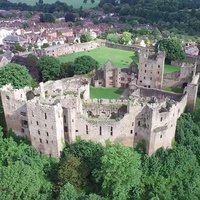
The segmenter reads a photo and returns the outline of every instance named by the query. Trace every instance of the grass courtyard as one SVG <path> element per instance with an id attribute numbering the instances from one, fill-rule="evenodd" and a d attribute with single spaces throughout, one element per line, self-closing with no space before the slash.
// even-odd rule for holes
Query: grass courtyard
<path id="1" fill-rule="evenodd" d="M 134 61 L 137 63 L 138 63 L 138 57 L 136 53 L 134 52 L 117 49 L 105 47 L 99 47 L 101 48 L 97 48 L 90 51 L 79 52 L 65 55 L 59 57 L 59 60 L 62 62 L 72 62 L 76 59 L 75 58 L 85 55 L 86 55 L 90 56 L 95 59 L 100 63 L 100 66 L 102 66 L 109 60 L 111 60 L 113 64 L 117 67 L 122 68 L 128 67 L 131 62 Z M 177 71 L 181 70 L 179 69 L 181 68 L 171 65 L 167 65 L 166 63 L 165 68 L 165 73 L 169 73 Z"/>
<path id="2" fill-rule="evenodd" d="M 89 8 L 96 7 L 98 5 L 99 1 L 100 0 L 96 0 L 95 3 L 92 4 L 90 0 L 87 0 L 89 1 L 85 4 L 84 5 L 83 0 L 61 0 L 59 1 L 64 2 L 68 4 L 68 5 L 72 5 L 75 8 L 81 8 L 79 7 L 83 6 L 83 8 Z M 10 2 L 16 3 L 23 2 L 21 3 L 26 3 L 30 5 L 32 5 L 37 4 L 35 3 L 39 1 L 37 0 L 10 0 Z M 55 0 L 44 0 L 44 3 L 50 3 L 48 4 L 54 3 L 57 1 Z"/>
<path id="3" fill-rule="evenodd" d="M 100 88 L 90 87 L 90 96 L 91 98 L 102 99 L 119 99 L 123 92 L 123 90 L 119 88 L 102 88 L 104 87 Z"/>

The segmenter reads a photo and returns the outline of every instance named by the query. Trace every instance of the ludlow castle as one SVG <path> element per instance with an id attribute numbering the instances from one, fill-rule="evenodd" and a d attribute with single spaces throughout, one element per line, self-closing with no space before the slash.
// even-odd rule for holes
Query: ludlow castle
<path id="1" fill-rule="evenodd" d="M 160 147 L 167 148 L 171 148 L 175 135 L 177 120 L 186 109 L 190 111 L 194 109 L 197 95 L 198 87 L 199 74 L 196 73 L 196 67 L 195 63 L 185 63 L 180 67 L 180 71 L 170 74 L 164 74 L 164 66 L 165 56 L 163 52 L 152 53 L 147 50 L 141 50 L 139 53 L 139 63 L 137 67 L 134 63 L 128 68 L 121 69 L 115 68 L 111 62 L 108 62 L 102 69 L 98 70 L 92 80 L 82 77 L 76 77 L 53 81 L 49 81 L 45 83 L 40 83 L 39 87 L 33 90 L 27 87 L 20 89 L 14 89 L 11 85 L 7 85 L 1 88 L 1 96 L 8 130 L 11 129 L 19 136 L 27 137 L 31 142 L 34 147 L 42 153 L 55 157 L 59 157 L 63 149 L 66 141 L 70 143 L 75 141 L 77 137 L 87 140 L 104 143 L 108 140 L 114 143 L 120 143 L 132 147 L 142 140 L 146 146 L 146 150 L 149 155 L 153 154 Z M 90 99 L 90 84 L 96 87 L 124 87 L 124 92 L 120 100 L 94 99 Z M 161 90 L 166 86 L 170 86 L 183 87 L 183 93 L 178 94 Z"/>

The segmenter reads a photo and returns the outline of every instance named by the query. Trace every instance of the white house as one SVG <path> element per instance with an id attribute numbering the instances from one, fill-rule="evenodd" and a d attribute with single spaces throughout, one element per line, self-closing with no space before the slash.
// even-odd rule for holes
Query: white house
<path id="1" fill-rule="evenodd" d="M 12 29 L 4 28 L 0 28 L 0 45 L 3 45 L 3 39 L 9 35 L 10 35 L 15 31 Z"/>

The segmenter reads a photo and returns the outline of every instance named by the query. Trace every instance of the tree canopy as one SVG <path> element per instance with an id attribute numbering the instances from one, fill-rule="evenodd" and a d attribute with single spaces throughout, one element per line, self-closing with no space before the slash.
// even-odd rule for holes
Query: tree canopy
<path id="1" fill-rule="evenodd" d="M 182 46 L 179 40 L 175 38 L 165 38 L 161 40 L 157 43 L 157 45 L 158 49 L 162 51 L 165 51 L 166 55 L 166 60 L 169 64 L 171 61 L 180 60 L 184 59 L 185 54 L 184 54 Z"/>
<path id="2" fill-rule="evenodd" d="M 60 76 L 60 64 L 59 60 L 53 57 L 49 56 L 44 56 L 40 58 L 39 63 L 39 67 L 41 71 L 42 75 L 43 82 L 44 81 L 53 80 L 57 80 Z"/>
<path id="3" fill-rule="evenodd" d="M 22 88 L 26 86 L 30 86 L 30 88 L 33 84 L 33 80 L 25 66 L 22 66 L 17 64 L 11 63 L 12 64 L 8 64 L 4 67 L 0 69 L 0 87 L 2 87 L 2 86 L 10 83 L 16 88 Z"/>
<path id="4" fill-rule="evenodd" d="M 80 75 L 81 74 L 86 74 L 90 72 L 99 68 L 99 63 L 94 59 L 90 56 L 83 56 L 76 58 L 74 62 L 74 74 Z"/>

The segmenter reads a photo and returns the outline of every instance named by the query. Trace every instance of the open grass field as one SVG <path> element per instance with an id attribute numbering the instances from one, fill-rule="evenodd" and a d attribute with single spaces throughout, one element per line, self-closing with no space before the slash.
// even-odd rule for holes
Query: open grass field
<path id="1" fill-rule="evenodd" d="M 111 60 L 113 64 L 117 67 L 121 68 L 126 67 L 133 61 L 131 60 L 137 60 L 137 57 L 135 53 L 130 51 L 127 51 L 116 49 L 104 47 L 100 47 L 90 51 L 81 52 L 70 54 L 64 55 L 59 57 L 59 59 L 61 62 L 65 62 L 74 61 L 74 59 L 81 56 L 86 55 L 90 56 L 95 59 L 99 62 L 100 66 L 104 65 L 108 60 Z"/>
<path id="2" fill-rule="evenodd" d="M 75 53 L 64 55 L 59 57 L 59 60 L 62 62 L 72 62 L 76 59 L 75 58 L 85 55 L 86 55 L 90 56 L 97 60 L 100 64 L 100 66 L 102 66 L 109 60 L 113 61 L 112 62 L 116 67 L 123 68 L 127 67 L 133 60 L 137 63 L 138 62 L 138 58 L 136 54 L 134 52 L 117 49 L 110 48 L 106 47 L 102 47 L 89 51 Z M 181 68 L 171 65 L 165 65 L 165 73 L 169 73 L 177 71 L 181 70 L 179 69 Z"/>
<path id="3" fill-rule="evenodd" d="M 123 90 L 119 88 L 100 88 L 90 87 L 90 96 L 91 98 L 102 99 L 119 99 L 122 94 Z"/>
<path id="4" fill-rule="evenodd" d="M 72 5 L 75 8 L 80 8 L 80 6 L 84 6 L 82 7 L 87 8 L 96 7 L 98 5 L 99 1 L 100 0 L 95 0 L 95 2 L 93 5 L 90 0 L 88 0 L 87 4 L 85 4 L 84 5 L 83 0 L 59 0 L 59 1 L 67 3 L 68 5 Z M 10 2 L 16 3 L 20 2 L 30 4 L 28 5 L 33 5 L 37 2 L 39 1 L 37 0 L 10 0 Z M 51 3 L 49 4 L 56 2 L 56 0 L 44 0 L 44 3 Z"/>

